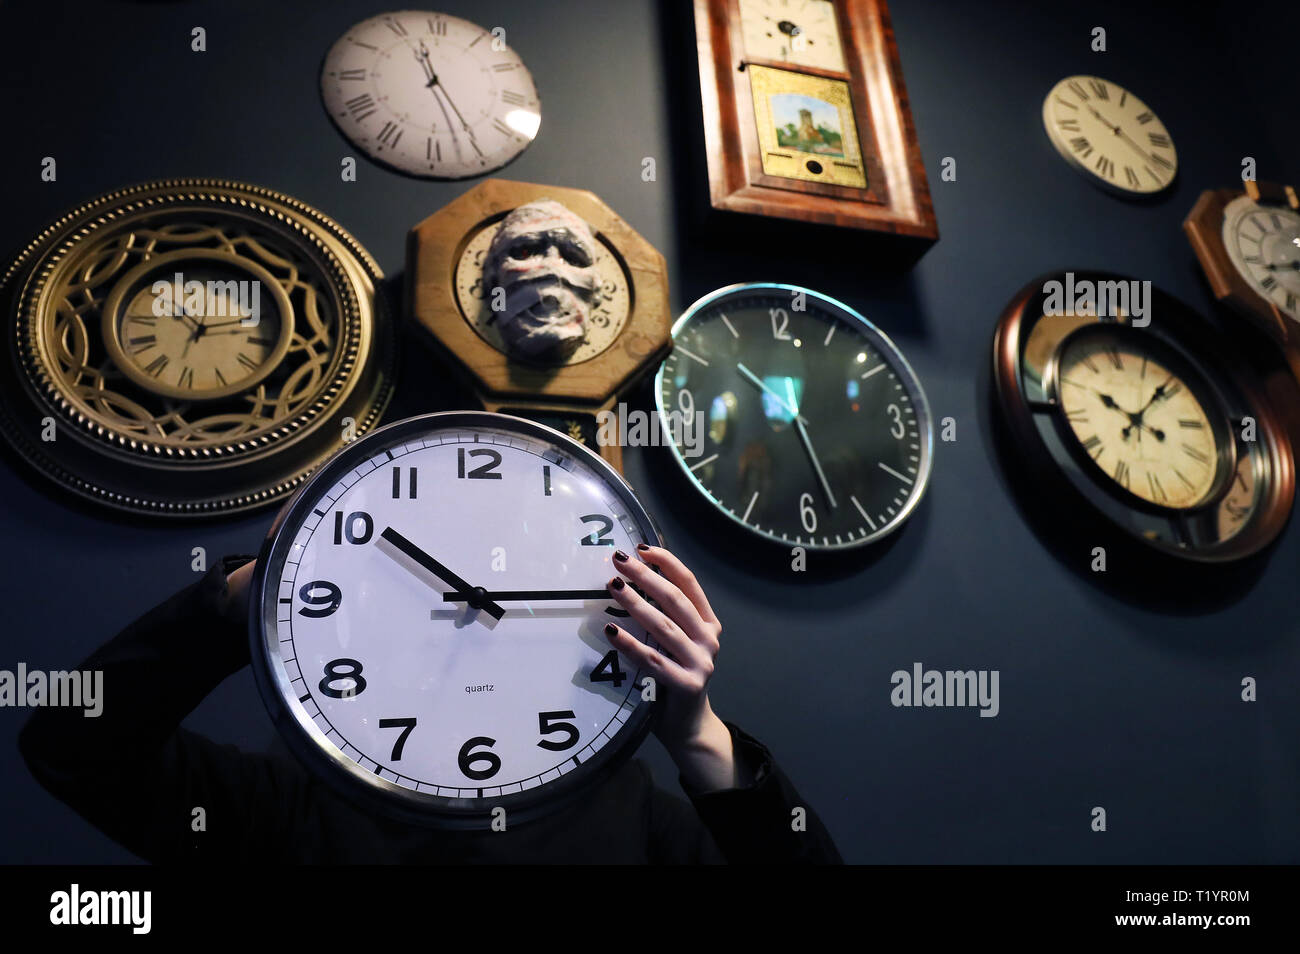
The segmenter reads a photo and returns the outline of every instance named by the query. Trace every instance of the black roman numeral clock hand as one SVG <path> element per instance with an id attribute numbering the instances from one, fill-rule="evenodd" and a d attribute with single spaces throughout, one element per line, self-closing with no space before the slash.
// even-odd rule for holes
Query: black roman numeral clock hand
<path id="1" fill-rule="evenodd" d="M 649 516 L 623 479 L 593 451 L 549 428 L 516 418 L 482 412 L 450 412 L 400 421 L 344 446 L 304 487 L 260 557 L 257 683 L 287 742 L 323 778 L 381 811 L 409 820 L 447 827 L 489 827 L 494 808 L 504 808 L 512 824 L 563 804 L 632 753 L 648 730 L 653 702 L 643 696 L 645 673 L 610 647 L 601 630 L 611 620 L 642 641 L 647 635 L 608 594 L 613 552 L 660 541 Z"/>
<path id="2" fill-rule="evenodd" d="M 760 283 L 720 289 L 691 306 L 674 327 L 674 351 L 661 367 L 656 382 L 656 399 L 666 434 L 675 435 L 674 456 L 687 478 L 725 518 L 773 542 L 816 549 L 845 549 L 870 543 L 897 529 L 918 505 L 929 480 L 933 428 L 924 392 L 904 357 L 885 335 L 854 310 L 817 292 L 785 285 Z"/>

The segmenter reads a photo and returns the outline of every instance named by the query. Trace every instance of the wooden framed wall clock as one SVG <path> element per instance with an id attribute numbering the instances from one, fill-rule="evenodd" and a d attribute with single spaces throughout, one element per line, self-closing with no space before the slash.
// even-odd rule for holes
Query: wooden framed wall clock
<path id="1" fill-rule="evenodd" d="M 653 703 L 644 699 L 641 671 L 609 647 L 602 630 L 612 620 L 652 646 L 645 633 L 607 594 L 615 548 L 634 553 L 637 543 L 660 544 L 659 532 L 633 492 L 607 462 L 577 442 L 530 421 L 486 412 L 446 412 L 403 420 L 350 444 L 315 474 L 277 520 L 262 549 L 250 607 L 251 657 L 260 692 L 292 751 L 344 794 L 390 815 L 438 827 L 487 828 L 499 806 L 512 826 L 565 803 L 633 752 L 651 726 Z"/>
<path id="2" fill-rule="evenodd" d="M 699 66 L 711 203 L 715 209 L 854 228 L 930 241 L 938 239 L 937 225 L 885 0 L 694 0 Z"/>
<path id="3" fill-rule="evenodd" d="M 1216 298 L 1231 305 L 1240 315 L 1253 323 L 1281 348 L 1295 374 L 1300 381 L 1300 200 L 1294 187 L 1248 181 L 1243 190 L 1227 189 L 1203 191 L 1184 223 L 1184 229 Z"/>
<path id="4" fill-rule="evenodd" d="M 599 442 L 598 414 L 612 410 L 618 398 L 670 349 L 667 272 L 662 255 L 594 194 L 584 190 L 488 179 L 415 227 L 408 235 L 407 262 L 409 312 L 439 354 L 473 389 L 486 409 L 529 417 L 584 441 L 621 469 L 621 446 Z"/>
<path id="5" fill-rule="evenodd" d="M 1037 491 L 1057 496 L 1061 508 L 1073 512 L 1082 501 L 1132 539 L 1168 556 L 1211 564 L 1249 557 L 1272 542 L 1286 524 L 1294 499 L 1295 471 L 1291 445 L 1282 422 L 1249 368 L 1201 318 L 1170 296 L 1154 289 L 1146 310 L 1147 326 L 1137 327 L 1123 309 L 1098 309 L 1095 304 L 1059 309 L 1059 289 L 1126 285 L 1131 279 L 1110 273 L 1080 272 L 1044 276 L 1023 288 L 1003 312 L 994 340 L 994 376 L 1000 409 L 1017 453 L 1038 475 Z"/>
<path id="6" fill-rule="evenodd" d="M 933 453 L 933 425 L 926 395 L 907 361 L 886 335 L 850 307 L 809 289 L 774 283 L 747 283 L 722 288 L 695 302 L 673 326 L 674 350 L 660 368 L 654 385 L 664 433 L 676 436 L 671 450 L 683 473 L 718 512 L 760 538 L 784 545 L 839 552 L 873 543 L 898 529 L 917 508 L 929 483 Z"/>
<path id="7" fill-rule="evenodd" d="M 57 220 L 13 260 L 0 283 L 0 300 L 11 321 L 6 372 L 0 379 L 0 429 L 21 456 L 54 481 L 83 496 L 122 510 L 169 516 L 198 516 L 250 509 L 284 497 L 341 443 L 374 427 L 392 395 L 394 350 L 392 321 L 376 288 L 382 272 L 364 249 L 338 223 L 296 199 L 261 187 L 221 180 L 189 179 L 146 183 L 100 196 Z"/>

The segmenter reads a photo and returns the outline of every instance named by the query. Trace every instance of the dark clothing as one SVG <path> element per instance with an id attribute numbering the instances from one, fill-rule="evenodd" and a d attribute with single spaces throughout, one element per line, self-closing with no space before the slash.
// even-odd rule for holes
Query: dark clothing
<path id="1" fill-rule="evenodd" d="M 30 769 L 45 788 L 123 846 L 152 862 L 270 861 L 296 863 L 595 863 L 841 862 L 822 822 L 808 808 L 805 831 L 792 830 L 792 810 L 807 807 L 763 745 L 729 723 L 737 756 L 753 781 L 748 787 L 691 796 L 689 804 L 656 788 L 644 763 L 630 760 L 584 797 L 542 820 L 497 831 L 448 832 L 400 823 L 363 812 L 292 760 L 242 752 L 179 727 L 179 723 L 223 680 L 250 662 L 246 629 L 220 615 L 227 567 L 221 565 L 132 624 L 81 664 L 82 671 L 103 670 L 103 713 L 89 719 L 77 708 L 39 708 L 21 733 L 20 747 Z M 192 831 L 194 809 L 204 808 L 206 831 Z"/>

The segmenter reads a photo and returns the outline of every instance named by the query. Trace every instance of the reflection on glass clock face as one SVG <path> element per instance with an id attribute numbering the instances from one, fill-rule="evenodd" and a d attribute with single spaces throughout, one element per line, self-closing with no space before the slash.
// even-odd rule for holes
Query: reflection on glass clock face
<path id="1" fill-rule="evenodd" d="M 750 55 L 797 65 L 814 67 L 843 73 L 846 69 L 839 35 L 836 11 L 831 0 L 740 0 L 740 11 L 745 50 Z"/>
<path id="2" fill-rule="evenodd" d="M 1094 327 L 1090 332 L 1072 335 L 1062 346 L 1057 374 L 1060 409 L 1079 444 L 1113 482 L 1151 504 L 1176 509 L 1192 508 L 1204 503 L 1216 487 L 1222 457 L 1219 447 L 1224 438 L 1213 422 L 1220 418 L 1208 388 L 1187 368 L 1170 369 L 1175 362 L 1140 347 L 1136 337 Z"/>
<path id="3" fill-rule="evenodd" d="M 486 29 L 463 19 L 432 12 L 404 11 L 380 15 L 354 25 L 328 52 L 322 69 L 321 90 L 328 113 L 345 136 L 372 157 L 411 175 L 442 178 L 462 178 L 484 174 L 508 164 L 535 139 L 540 125 L 540 102 L 530 74 L 518 56 L 504 42 L 504 31 Z"/>
<path id="4" fill-rule="evenodd" d="M 1222 240 L 1233 265 L 1254 290 L 1295 320 L 1300 322 L 1300 213 L 1285 206 L 1259 205 L 1243 194 L 1225 208 Z"/>
<path id="5" fill-rule="evenodd" d="M 1141 194 L 1159 192 L 1171 183 L 1177 171 L 1177 153 L 1169 133 L 1152 110 L 1132 93 L 1113 82 L 1092 76 L 1080 75 L 1065 78 L 1055 85 L 1044 101 L 1043 120 L 1050 139 L 1063 158 L 1104 186 L 1119 192 Z"/>
<path id="6" fill-rule="evenodd" d="M 116 338 L 125 359 L 121 369 L 151 391 L 178 398 L 200 399 L 226 395 L 248 388 L 271 371 L 282 352 L 283 323 L 278 300 L 260 282 L 256 285 L 221 269 L 194 267 L 187 269 L 184 282 L 166 280 L 145 285 L 132 295 L 117 315 Z M 254 309 L 251 294 L 259 296 Z"/>
<path id="7" fill-rule="evenodd" d="M 638 669 L 609 648 L 602 626 L 615 619 L 640 639 L 645 636 L 605 591 L 616 547 L 631 554 L 639 542 L 658 542 L 610 481 L 565 445 L 484 423 L 482 413 L 473 424 L 434 424 L 387 439 L 384 430 L 345 454 L 351 468 L 311 488 L 312 508 L 290 533 L 291 553 L 267 583 L 266 603 L 276 619 L 265 639 L 281 653 L 285 700 L 360 772 L 406 790 L 443 798 L 490 799 L 537 790 L 583 767 L 612 742 L 642 702 Z"/>
<path id="8" fill-rule="evenodd" d="M 890 342 L 856 313 L 815 293 L 772 284 L 726 288 L 692 307 L 674 329 L 674 350 L 660 370 L 656 392 L 661 414 L 671 429 L 674 417 L 698 422 L 704 432 L 693 457 L 690 431 L 673 446 L 678 461 L 710 501 L 725 514 L 768 539 L 818 548 L 859 546 L 891 531 L 910 513 L 924 491 L 929 475 L 931 427 L 925 396 L 907 364 Z"/>

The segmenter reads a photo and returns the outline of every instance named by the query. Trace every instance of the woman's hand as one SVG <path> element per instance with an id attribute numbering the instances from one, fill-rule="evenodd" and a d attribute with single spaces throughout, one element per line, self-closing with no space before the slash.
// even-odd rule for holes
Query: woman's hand
<path id="1" fill-rule="evenodd" d="M 256 560 L 250 560 L 227 575 L 227 596 L 223 612 L 225 616 L 233 622 L 246 623 L 249 617 L 249 585 L 256 566 Z"/>
<path id="2" fill-rule="evenodd" d="M 711 709 L 706 689 L 713 672 L 722 628 L 695 576 L 667 549 L 639 545 L 636 559 L 618 550 L 614 555 L 614 567 L 658 606 L 653 606 L 618 576 L 608 583 L 609 592 L 660 648 L 656 651 L 611 622 L 604 631 L 612 646 L 654 677 L 660 702 L 665 708 L 656 732 L 687 781 L 698 792 L 736 787 L 747 781 L 739 777 L 730 732 Z"/>

